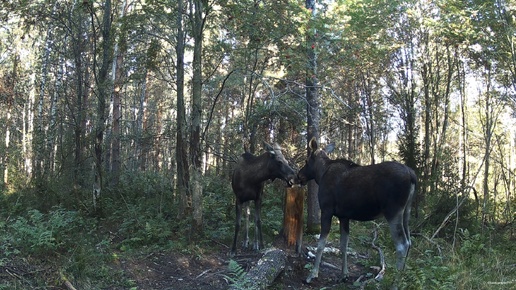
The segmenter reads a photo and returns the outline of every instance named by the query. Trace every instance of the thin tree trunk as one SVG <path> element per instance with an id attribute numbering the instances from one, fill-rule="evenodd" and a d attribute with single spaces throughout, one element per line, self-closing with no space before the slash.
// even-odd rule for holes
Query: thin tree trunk
<path id="1" fill-rule="evenodd" d="M 33 168 L 33 146 L 31 146 L 32 142 L 34 121 L 34 111 L 33 109 L 35 101 L 36 89 L 33 87 L 29 94 L 29 99 L 28 104 L 24 104 L 23 115 L 23 128 L 22 137 L 23 135 L 22 151 L 24 159 L 24 170 L 27 175 L 32 178 Z M 34 72 L 31 76 L 31 81 L 34 83 L 35 75 Z"/>
<path id="2" fill-rule="evenodd" d="M 137 151 L 139 158 L 139 166 L 141 171 L 145 171 L 147 167 L 148 142 L 147 129 L 147 110 L 148 88 L 147 90 L 150 73 L 149 68 L 145 68 L 145 75 L 142 86 L 140 96 L 140 100 L 138 113 L 137 120 L 136 132 L 135 133 L 138 137 L 136 145 L 139 150 Z"/>
<path id="3" fill-rule="evenodd" d="M 15 96 L 15 83 L 18 78 L 17 73 L 19 58 L 17 54 L 14 54 L 12 58 L 13 58 L 13 66 L 11 74 L 5 81 L 5 89 L 0 87 L 0 92 L 6 96 L 7 109 L 5 127 L 6 125 L 5 140 L 5 151 L 3 155 L 2 165 L 4 166 L 3 179 L 3 184 L 4 188 L 7 188 L 9 184 L 9 178 L 10 138 L 11 129 L 12 121 L 12 107 L 14 102 Z"/>
<path id="4" fill-rule="evenodd" d="M 163 127 L 162 121 L 163 109 L 162 103 L 161 102 L 157 105 L 156 124 L 156 131 L 158 135 L 157 137 L 153 137 L 155 138 L 154 142 L 153 159 L 154 166 L 157 171 L 161 171 L 163 163 L 163 158 L 161 158 L 161 148 L 162 144 L 161 143 Z"/>
<path id="5" fill-rule="evenodd" d="M 177 60 L 176 71 L 177 101 L 177 112 L 176 121 L 177 125 L 176 136 L 176 152 L 177 184 L 177 191 L 179 198 L 179 203 L 178 218 L 183 220 L 185 216 L 190 216 L 190 205 L 191 201 L 188 189 L 189 176 L 188 171 L 188 162 L 186 144 L 187 139 L 186 128 L 186 118 L 184 94 L 184 55 L 185 45 L 183 25 L 183 0 L 178 0 L 178 6 L 177 25 L 178 29 L 176 50 Z"/>
<path id="6" fill-rule="evenodd" d="M 192 97 L 190 141 L 191 186 L 193 217 L 194 222 L 192 229 L 197 233 L 202 233 L 203 216 L 202 207 L 202 186 L 201 179 L 202 175 L 201 168 L 201 146 L 200 141 L 202 105 L 201 101 L 202 87 L 202 55 L 204 20 L 203 14 L 206 8 L 202 0 L 193 0 L 190 6 L 190 21 L 192 25 L 192 29 L 194 41 L 193 62 Z"/>
<path id="7" fill-rule="evenodd" d="M 83 158 L 84 146 L 84 135 L 86 131 L 86 123 L 87 125 L 86 113 L 88 105 L 89 88 L 90 86 L 89 82 L 90 66 L 88 61 L 86 61 L 85 36 L 85 30 L 86 20 L 85 15 L 80 7 L 75 6 L 71 11 L 69 17 L 69 26 L 74 28 L 72 36 L 72 42 L 75 70 L 75 91 L 76 99 L 72 106 L 73 109 L 71 113 L 74 120 L 74 159 L 72 180 L 75 193 L 83 185 L 84 179 L 83 168 L 84 170 Z M 77 13 L 79 18 L 77 21 L 79 25 L 75 25 L 75 13 Z"/>
<path id="8" fill-rule="evenodd" d="M 43 167 L 45 147 L 44 146 L 44 139 L 45 141 L 44 130 L 43 117 L 45 93 L 46 93 L 48 76 L 48 68 L 50 60 L 50 53 L 52 49 L 53 38 L 52 27 L 49 23 L 47 31 L 42 61 L 41 76 L 41 82 L 39 88 L 39 95 L 37 109 L 37 117 L 35 120 L 36 124 L 34 126 L 35 130 L 33 139 L 34 157 L 34 178 L 39 181 L 44 175 Z M 55 11 L 57 3 L 52 10 Z"/>
<path id="9" fill-rule="evenodd" d="M 321 112 L 320 111 L 320 103 L 317 86 L 318 86 L 317 75 L 317 58 L 315 38 L 315 30 L 308 30 L 307 41 L 308 68 L 306 78 L 307 117 L 307 145 L 314 136 L 319 142 L 319 132 Z M 313 180 L 308 183 L 307 206 L 307 233 L 318 233 L 320 229 L 320 208 L 317 195 L 318 191 L 318 186 Z M 311 11 L 311 17 L 313 21 L 316 16 L 316 11 L 315 0 L 306 0 L 305 7 Z"/>
<path id="10" fill-rule="evenodd" d="M 120 153 L 120 146 L 121 130 L 120 126 L 121 112 L 121 102 L 123 87 L 125 79 L 125 73 L 123 68 L 126 50 L 126 36 L 125 31 L 122 30 L 117 43 L 115 43 L 114 50 L 115 61 L 113 64 L 112 74 L 113 79 L 112 108 L 111 120 L 110 148 L 110 152 L 106 152 L 110 154 L 110 158 L 106 158 L 106 162 L 110 162 L 111 180 L 111 186 L 117 186 L 119 182 L 121 162 Z M 127 0 L 121 2 L 119 19 L 123 19 L 129 6 Z"/>
<path id="11" fill-rule="evenodd" d="M 375 164 L 376 162 L 375 158 L 376 150 L 376 144 L 377 142 L 376 137 L 375 114 L 373 106 L 373 101 L 372 90 L 369 83 L 369 77 L 367 73 L 362 73 L 361 77 L 363 100 L 363 105 L 365 112 L 365 119 L 366 131 L 369 136 L 368 141 L 368 150 L 370 157 L 370 164 Z"/>
<path id="12" fill-rule="evenodd" d="M 49 170 L 54 173 L 55 170 L 56 163 L 55 156 L 56 152 L 55 147 L 55 143 L 57 139 L 56 132 L 57 128 L 57 105 L 59 93 L 62 89 L 62 81 L 64 73 L 64 63 L 63 59 L 59 59 L 59 66 L 57 74 L 57 78 L 55 83 L 55 87 L 52 100 L 51 99 L 50 109 L 49 132 L 47 135 L 47 145 L 48 159 L 49 157 L 48 164 Z"/>
<path id="13" fill-rule="evenodd" d="M 491 71 L 492 70 L 488 69 L 487 74 L 487 82 L 485 102 L 484 123 L 484 140 L 485 144 L 484 151 L 484 165 L 483 188 L 482 215 L 482 225 L 484 228 L 489 221 L 489 208 L 490 202 L 489 185 L 490 163 L 491 143 L 493 131 L 494 122 L 493 121 L 492 109 L 491 90 Z"/>
<path id="14" fill-rule="evenodd" d="M 108 76 L 108 72 L 113 60 L 113 54 L 111 36 L 111 0 L 106 0 L 104 4 L 102 31 L 102 37 L 103 41 L 102 50 L 103 54 L 101 67 L 99 71 L 97 86 L 98 90 L 97 107 L 97 122 L 95 130 L 94 158 L 95 160 L 95 181 L 93 191 L 93 199 L 94 205 L 98 205 L 97 210 L 102 210 L 98 201 L 101 197 L 103 186 L 103 142 L 105 129 L 106 113 L 106 104 L 108 92 L 111 88 L 109 87 L 110 83 Z"/>
<path id="15" fill-rule="evenodd" d="M 3 155 L 3 157 L 2 164 L 4 168 L 3 177 L 3 187 L 7 189 L 9 182 L 9 165 L 10 147 L 9 149 L 10 143 L 10 135 L 11 119 L 12 101 L 11 96 L 8 95 L 7 105 L 6 120 L 5 144 L 5 151 Z"/>

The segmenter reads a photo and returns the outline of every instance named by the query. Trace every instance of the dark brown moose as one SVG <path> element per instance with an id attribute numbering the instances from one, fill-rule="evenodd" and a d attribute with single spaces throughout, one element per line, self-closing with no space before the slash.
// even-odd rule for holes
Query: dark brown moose
<path id="1" fill-rule="evenodd" d="M 247 247 L 249 242 L 249 201 L 254 201 L 255 209 L 255 236 L 254 249 L 257 250 L 264 248 L 261 226 L 261 207 L 264 184 L 266 180 L 279 178 L 287 182 L 288 185 L 292 185 L 296 178 L 296 173 L 289 165 L 281 151 L 281 147 L 276 143 L 272 146 L 265 142 L 266 152 L 258 156 L 255 156 L 247 152 L 242 155 L 233 173 L 232 182 L 232 187 L 236 197 L 236 217 L 234 238 L 230 255 L 234 256 L 236 252 L 237 237 L 240 230 L 241 222 L 242 208 L 245 207 L 245 232 L 244 247 Z"/>
<path id="2" fill-rule="evenodd" d="M 312 279 L 317 278 L 322 255 L 330 229 L 332 217 L 336 216 L 340 223 L 340 244 L 342 256 L 342 279 L 346 280 L 349 273 L 347 265 L 347 249 L 349 233 L 349 220 L 368 221 L 376 219 L 383 216 L 387 219 L 396 249 L 398 270 L 403 270 L 410 246 L 409 220 L 412 200 L 415 194 L 417 179 L 413 170 L 405 165 L 395 162 L 387 162 L 366 166 L 361 166 L 344 159 L 331 160 L 327 155 L 333 146 L 320 150 L 316 141 L 312 139 L 309 144 L 309 156 L 305 165 L 298 173 L 299 182 L 304 185 L 313 178 L 319 186 L 318 193 L 318 198 L 321 210 L 321 232 L 318 244 L 315 265 L 307 279 L 308 284 Z"/>

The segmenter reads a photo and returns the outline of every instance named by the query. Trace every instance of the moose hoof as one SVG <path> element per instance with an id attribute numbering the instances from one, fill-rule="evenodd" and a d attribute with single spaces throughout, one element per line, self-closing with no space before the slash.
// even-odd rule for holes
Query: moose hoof
<path id="1" fill-rule="evenodd" d="M 310 284 L 314 278 L 315 279 L 318 278 L 318 277 L 311 274 L 307 277 L 307 278 L 305 282 L 307 283 L 305 284 Z"/>

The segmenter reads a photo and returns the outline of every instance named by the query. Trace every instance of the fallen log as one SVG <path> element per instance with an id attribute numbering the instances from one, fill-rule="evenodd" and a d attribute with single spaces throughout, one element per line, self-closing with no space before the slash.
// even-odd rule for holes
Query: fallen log
<path id="1" fill-rule="evenodd" d="M 66 289 L 71 290 L 76 290 L 76 289 L 73 285 L 67 278 L 64 274 L 60 273 L 61 279 L 64 284 L 66 288 Z"/>
<path id="2" fill-rule="evenodd" d="M 277 249 L 273 249 L 266 252 L 262 258 L 257 262 L 256 266 L 250 269 L 248 273 L 245 274 L 242 280 L 238 285 L 231 285 L 229 289 L 231 290 L 242 289 L 265 289 L 270 286 L 283 270 L 285 267 L 287 261 L 287 257 L 285 252 L 281 250 Z"/>

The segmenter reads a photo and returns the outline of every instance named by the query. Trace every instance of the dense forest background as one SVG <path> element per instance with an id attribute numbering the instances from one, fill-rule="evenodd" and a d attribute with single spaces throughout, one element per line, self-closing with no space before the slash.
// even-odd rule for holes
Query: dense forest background
<path id="1" fill-rule="evenodd" d="M 232 232 L 234 198 L 230 186 L 231 167 L 245 150 L 258 155 L 263 151 L 263 142 L 278 142 L 293 167 L 300 168 L 306 157 L 307 140 L 313 137 L 338 145 L 333 157 L 343 157 L 365 165 L 394 159 L 413 167 L 419 176 L 418 194 L 413 209 L 412 229 L 420 247 L 412 274 L 421 285 L 449 285 L 463 289 L 488 287 L 485 280 L 515 285 L 515 262 L 512 252 L 516 231 L 516 114 L 516 2 L 512 0 L 365 1 L 355 0 L 324 1 L 272 0 L 158 0 L 4 1 L 0 5 L 0 138 L 0 180 L 2 227 L 0 266 L 28 256 L 35 259 L 52 256 L 57 268 L 81 282 L 97 275 L 106 284 L 108 273 L 88 273 L 86 267 L 99 262 L 91 257 L 95 248 L 139 249 L 151 246 L 171 249 L 186 248 L 198 254 L 203 251 L 191 246 L 210 239 L 229 244 Z M 307 231 L 316 231 L 318 220 L 313 184 L 307 194 Z M 271 202 L 264 226 L 278 230 L 281 219 L 281 202 Z M 268 195 L 281 195 L 283 188 L 275 182 Z M 0 282 L 6 289 L 26 282 Z"/>

